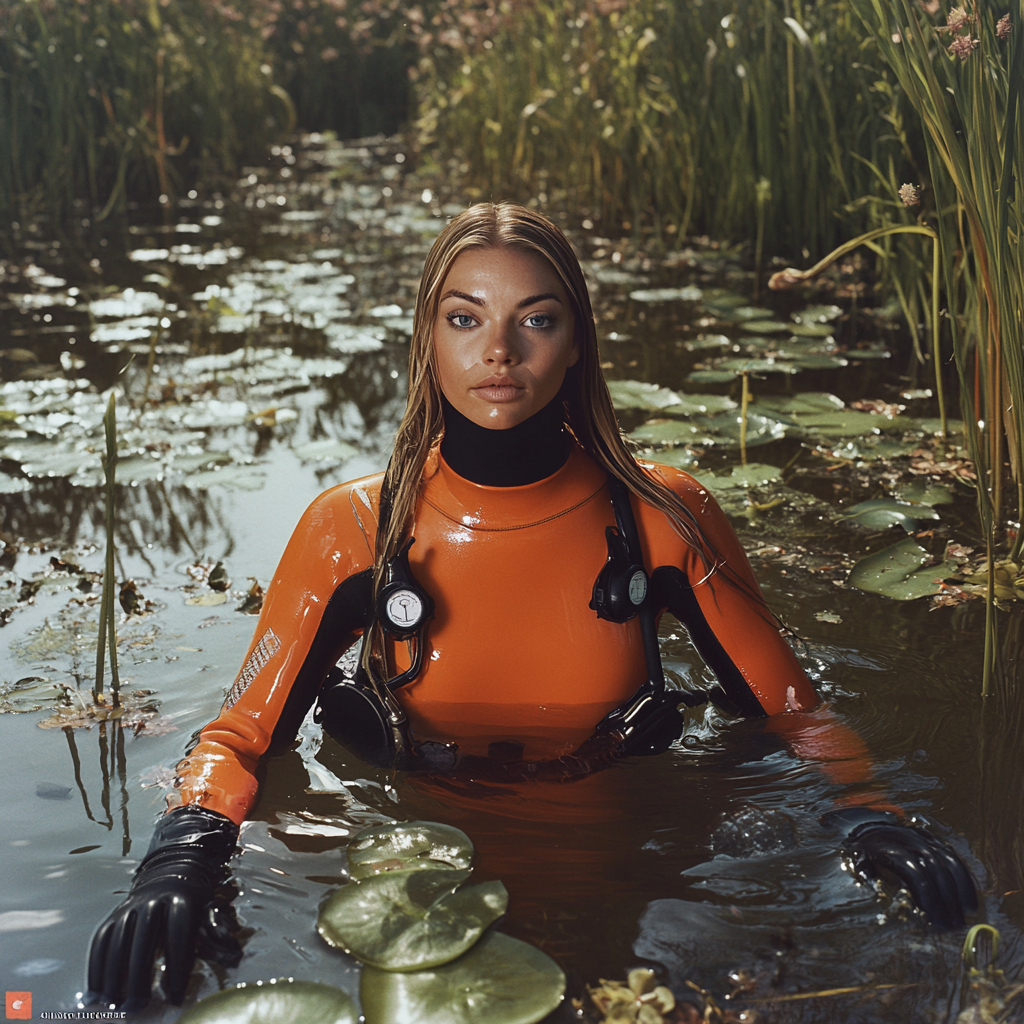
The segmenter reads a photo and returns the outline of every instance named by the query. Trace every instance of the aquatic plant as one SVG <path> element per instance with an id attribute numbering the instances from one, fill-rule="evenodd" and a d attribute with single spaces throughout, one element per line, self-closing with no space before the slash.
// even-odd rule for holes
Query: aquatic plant
<path id="1" fill-rule="evenodd" d="M 511 195 L 544 204 L 557 201 L 611 233 L 649 226 L 664 240 L 698 234 L 756 240 L 756 252 L 821 253 L 870 225 L 868 212 L 889 196 L 869 164 L 904 166 L 920 145 L 905 124 L 895 133 L 892 125 L 910 111 L 888 72 L 873 65 L 863 46 L 863 29 L 846 5 L 828 0 L 795 6 L 775 0 L 740 7 L 719 3 L 594 0 L 561 0 L 553 4 L 444 3 L 431 19 L 410 19 L 422 53 L 415 73 L 421 145 L 437 164 L 461 173 L 480 195 Z"/>
<path id="2" fill-rule="evenodd" d="M 93 697 L 101 704 L 104 679 L 104 648 L 106 643 L 109 649 L 111 684 L 114 706 L 119 706 L 120 682 L 117 661 L 117 636 L 114 598 L 116 586 L 115 573 L 115 486 L 117 457 L 117 441 L 115 393 L 111 390 L 104 419 L 105 451 L 102 461 L 105 480 L 105 520 L 106 548 L 97 637 L 96 671 Z"/>
<path id="3" fill-rule="evenodd" d="M 925 128 L 931 184 L 935 197 L 934 220 L 943 255 L 943 275 L 970 454 L 978 470 L 978 508 L 986 537 L 988 565 L 994 565 L 998 543 L 1006 536 L 1012 561 L 1019 563 L 1024 541 L 1019 525 L 1024 509 L 1024 261 L 1021 250 L 1024 227 L 1024 144 L 1020 130 L 1020 95 L 1024 66 L 1024 40 L 1019 29 L 1024 9 L 1018 0 L 1009 16 L 969 0 L 962 6 L 926 8 L 906 0 L 855 0 L 854 7 L 874 38 Z M 997 622 L 993 608 L 995 572 L 990 572 L 983 693 L 990 694 L 998 651 Z M 1005 534 L 1004 460 L 1009 462 L 1017 494 L 1010 533 Z"/>

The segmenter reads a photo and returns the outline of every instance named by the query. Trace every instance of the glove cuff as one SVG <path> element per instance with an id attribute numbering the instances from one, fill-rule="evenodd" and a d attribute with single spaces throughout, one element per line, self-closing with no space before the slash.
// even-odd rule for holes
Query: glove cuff
<path id="1" fill-rule="evenodd" d="M 222 866 L 226 864 L 237 846 L 239 827 L 223 814 L 196 805 L 189 805 L 172 810 L 164 815 L 158 823 L 148 850 L 140 866 L 140 870 L 164 854 L 182 855 L 214 865 Z"/>

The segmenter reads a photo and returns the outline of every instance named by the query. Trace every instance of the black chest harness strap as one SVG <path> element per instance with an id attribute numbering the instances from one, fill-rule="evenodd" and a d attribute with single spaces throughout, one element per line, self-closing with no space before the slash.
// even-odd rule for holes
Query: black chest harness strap
<path id="1" fill-rule="evenodd" d="M 386 581 L 370 611 L 368 626 L 377 620 L 393 638 L 413 644 L 410 669 L 382 684 L 374 685 L 361 666 L 350 676 L 336 666 L 328 672 L 314 716 L 334 738 L 370 765 L 402 769 L 453 770 L 465 761 L 453 743 L 415 742 L 409 731 L 407 718 L 393 690 L 412 681 L 421 670 L 428 622 L 434 611 L 433 601 L 415 579 L 408 564 L 408 552 L 414 540 L 409 538 L 389 565 Z M 682 733 L 681 707 L 707 703 L 707 694 L 667 689 L 659 652 L 655 615 L 656 610 L 627 487 L 610 475 L 608 485 L 617 525 L 606 529 L 608 557 L 596 580 L 590 604 L 600 618 L 622 623 L 639 616 L 647 679 L 624 705 L 612 711 L 597 725 L 594 735 L 569 760 L 584 758 L 591 751 L 624 756 L 661 753 Z"/>

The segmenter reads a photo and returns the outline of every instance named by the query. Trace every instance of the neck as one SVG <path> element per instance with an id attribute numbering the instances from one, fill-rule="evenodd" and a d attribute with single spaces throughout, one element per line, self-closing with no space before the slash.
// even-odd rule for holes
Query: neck
<path id="1" fill-rule="evenodd" d="M 502 487 L 522 486 L 549 477 L 564 465 L 571 450 L 570 437 L 564 426 L 562 398 L 559 394 L 545 407 L 525 421 L 508 429 L 490 429 L 477 425 L 455 409 L 443 396 L 445 430 L 440 449 L 445 462 L 458 475 L 477 484 Z"/>

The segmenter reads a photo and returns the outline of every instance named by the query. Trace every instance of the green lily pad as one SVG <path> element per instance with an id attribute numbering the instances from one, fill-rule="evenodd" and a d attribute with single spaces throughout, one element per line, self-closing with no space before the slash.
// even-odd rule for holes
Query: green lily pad
<path id="1" fill-rule="evenodd" d="M 650 303 L 657 303 L 673 301 L 682 301 L 695 302 L 700 301 L 703 296 L 703 291 L 699 287 L 691 285 L 686 287 L 644 289 L 636 290 L 629 293 L 629 297 L 636 301 Z"/>
<path id="2" fill-rule="evenodd" d="M 734 380 L 736 375 L 735 372 L 728 370 L 709 369 L 705 370 L 697 370 L 690 373 L 686 379 L 688 383 L 703 384 L 711 384 L 728 383 Z"/>
<path id="3" fill-rule="evenodd" d="M 793 361 L 793 365 L 800 369 L 811 370 L 840 368 L 848 365 L 848 360 L 840 356 L 828 354 L 809 354 L 796 357 Z"/>
<path id="4" fill-rule="evenodd" d="M 470 870 L 414 870 L 392 871 L 343 886 L 324 903 L 317 920 L 317 931 L 330 944 L 341 948 L 361 961 L 386 971 L 413 971 L 442 965 L 460 956 L 478 941 L 485 929 L 506 912 L 508 897 L 504 887 L 498 880 L 462 888 Z"/>
<path id="5" fill-rule="evenodd" d="M 679 420 L 661 419 L 656 419 L 648 422 L 639 427 L 629 435 L 638 442 L 649 444 L 670 445 L 694 443 L 700 444 L 707 440 L 706 432 L 693 424 Z"/>
<path id="6" fill-rule="evenodd" d="M 637 409 L 647 411 L 659 411 L 666 407 L 680 402 L 681 398 L 675 391 L 650 383 L 632 380 L 607 381 L 607 383 L 614 407 L 618 409 Z"/>
<path id="7" fill-rule="evenodd" d="M 900 487 L 897 493 L 900 500 L 907 502 L 916 503 L 932 506 L 942 504 L 950 504 L 954 500 L 952 492 L 948 487 L 923 479 L 918 479 L 912 481 L 905 486 Z"/>
<path id="8" fill-rule="evenodd" d="M 768 374 L 772 373 L 793 374 L 799 371 L 791 362 L 769 358 L 759 359 L 729 358 L 721 361 L 718 365 L 721 370 L 731 370 L 735 374 L 747 372 L 753 374 Z"/>
<path id="9" fill-rule="evenodd" d="M 748 409 L 746 428 L 745 443 L 747 447 L 768 443 L 785 437 L 786 425 L 777 419 L 754 413 Z M 720 443 L 739 445 L 741 434 L 741 418 L 738 412 L 728 412 L 705 421 L 706 428 L 713 431 Z"/>
<path id="10" fill-rule="evenodd" d="M 360 985 L 360 999 L 367 1024 L 537 1024 L 561 1003 L 565 988 L 565 976 L 556 963 L 546 954 L 526 943 L 500 933 L 489 933 L 471 950 L 461 958 L 440 968 L 409 973 L 387 973 L 369 968 L 363 969 Z"/>
<path id="11" fill-rule="evenodd" d="M 791 414 L 800 426 L 809 432 L 824 437 L 842 437 L 846 438 L 875 433 L 882 430 L 897 429 L 903 426 L 883 416 L 854 410 L 843 409 L 831 411 L 811 412 L 804 413 L 795 411 Z"/>
<path id="12" fill-rule="evenodd" d="M 941 418 L 922 418 L 911 421 L 911 428 L 931 435 L 940 436 L 942 431 Z M 947 423 L 947 437 L 952 438 L 962 438 L 964 431 L 963 421 L 950 419 Z"/>
<path id="13" fill-rule="evenodd" d="M 914 442 L 904 442 L 876 435 L 838 443 L 831 447 L 831 453 L 834 457 L 858 461 L 868 461 L 893 458 L 909 454 L 919 446 Z"/>
<path id="14" fill-rule="evenodd" d="M 851 349 L 846 352 L 846 356 L 850 359 L 858 360 L 879 359 L 888 359 L 891 355 L 890 351 L 881 347 L 871 347 L 873 348 L 855 349 Z"/>
<path id="15" fill-rule="evenodd" d="M 703 394 L 684 394 L 678 395 L 679 401 L 664 407 L 661 411 L 674 416 L 692 416 L 713 414 L 727 411 L 737 408 L 738 403 L 727 396 Z"/>
<path id="16" fill-rule="evenodd" d="M 779 320 L 771 319 L 756 319 L 745 321 L 741 324 L 741 328 L 745 331 L 755 334 L 770 334 L 779 333 L 791 330 L 791 325 Z"/>
<path id="17" fill-rule="evenodd" d="M 352 999 L 345 992 L 331 986 L 309 981 L 283 980 L 249 984 L 217 992 L 195 1004 L 179 1018 L 180 1024 L 321 1024 L 357 1024 L 360 1018 Z"/>
<path id="18" fill-rule="evenodd" d="M 358 454 L 358 450 L 351 444 L 343 440 L 332 438 L 328 438 L 308 442 L 295 446 L 294 451 L 299 458 L 304 461 L 318 462 L 330 460 L 337 460 L 344 461 Z"/>
<path id="19" fill-rule="evenodd" d="M 898 600 L 912 600 L 938 593 L 938 581 L 955 571 L 956 563 L 951 561 L 928 567 L 924 567 L 929 558 L 928 552 L 908 536 L 896 544 L 870 555 L 856 563 L 848 576 L 847 584 L 863 591 L 879 594 Z"/>
<path id="20" fill-rule="evenodd" d="M 744 489 L 763 486 L 780 478 L 781 470 L 777 467 L 765 464 L 751 463 L 745 466 L 734 466 L 729 473 L 718 474 L 710 472 L 694 473 L 694 478 L 713 492 L 736 489 Z"/>
<path id="21" fill-rule="evenodd" d="M 670 449 L 663 449 L 656 452 L 649 450 L 642 454 L 641 458 L 644 460 L 679 469 L 687 470 L 697 462 L 697 456 L 690 450 L 686 448 L 672 448 Z"/>
<path id="22" fill-rule="evenodd" d="M 362 830 L 354 837 L 347 850 L 350 875 L 353 880 L 358 881 L 393 870 L 438 869 L 449 868 L 459 870 L 470 868 L 474 851 L 473 844 L 467 835 L 456 827 L 434 822 L 415 821 L 406 823 L 391 823 Z"/>
<path id="23" fill-rule="evenodd" d="M 744 305 L 732 309 L 729 314 L 728 318 L 737 322 L 756 321 L 773 320 L 775 316 L 775 311 L 767 308 Z"/>
<path id="24" fill-rule="evenodd" d="M 800 324 L 825 323 L 838 318 L 843 311 L 838 305 L 812 305 L 790 315 L 793 321 Z"/>
<path id="25" fill-rule="evenodd" d="M 793 395 L 771 396 L 759 396 L 758 404 L 785 414 L 829 412 L 834 412 L 844 409 L 843 401 L 830 393 L 820 392 L 805 392 Z"/>
<path id="26" fill-rule="evenodd" d="M 870 529 L 886 529 L 894 525 L 900 525 L 908 534 L 914 532 L 920 520 L 938 520 L 940 515 L 927 505 L 915 505 L 889 498 L 865 500 L 849 508 L 838 511 L 838 519 Z"/>
<path id="27" fill-rule="evenodd" d="M 832 336 L 833 330 L 831 326 L 827 324 L 817 323 L 812 322 L 804 323 L 799 322 L 790 326 L 789 329 L 794 336 L 806 338 L 822 338 Z"/>
<path id="28" fill-rule="evenodd" d="M 719 334 L 715 335 L 701 336 L 696 339 L 686 342 L 684 346 L 688 351 L 700 351 L 715 348 L 721 348 L 731 344 L 731 339 L 724 335 Z"/>

